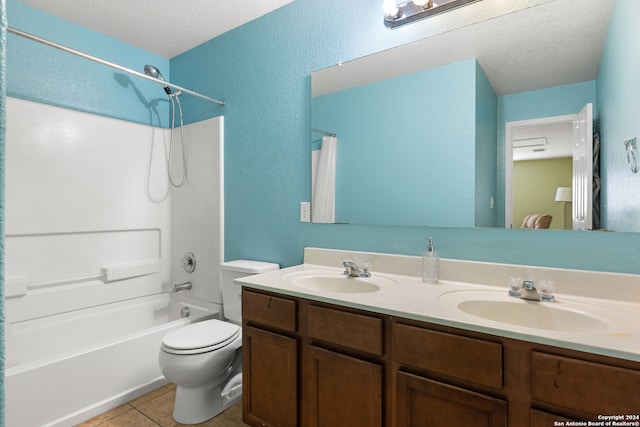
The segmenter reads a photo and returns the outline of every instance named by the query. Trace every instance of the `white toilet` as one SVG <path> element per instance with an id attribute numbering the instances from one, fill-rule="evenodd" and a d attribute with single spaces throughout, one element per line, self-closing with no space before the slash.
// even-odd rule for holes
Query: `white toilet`
<path id="1" fill-rule="evenodd" d="M 244 260 L 224 262 L 221 266 L 221 282 L 223 302 L 223 311 L 226 321 L 213 319 L 194 323 L 164 335 L 159 356 L 159 365 L 164 376 L 171 382 L 177 385 L 173 416 L 176 421 L 183 424 L 195 424 L 203 422 L 215 416 L 228 407 L 240 400 L 242 389 L 242 366 L 241 299 L 241 287 L 232 282 L 237 278 L 280 269 L 278 264 Z"/>

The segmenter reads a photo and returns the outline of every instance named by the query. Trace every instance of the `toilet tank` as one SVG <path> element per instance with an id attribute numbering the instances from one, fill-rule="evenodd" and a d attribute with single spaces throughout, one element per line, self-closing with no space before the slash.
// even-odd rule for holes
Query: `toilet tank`
<path id="1" fill-rule="evenodd" d="M 234 283 L 235 279 L 251 275 L 274 271 L 280 269 L 279 264 L 258 261 L 246 260 L 237 260 L 221 263 L 221 281 L 223 304 L 223 313 L 225 318 L 240 325 L 242 320 L 241 315 L 241 286 Z"/>

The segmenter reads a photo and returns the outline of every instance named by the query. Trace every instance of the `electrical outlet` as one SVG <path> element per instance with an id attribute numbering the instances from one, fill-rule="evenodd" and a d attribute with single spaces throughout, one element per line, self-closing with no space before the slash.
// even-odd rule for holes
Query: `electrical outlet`
<path id="1" fill-rule="evenodd" d="M 300 222 L 310 222 L 311 214 L 311 209 L 310 202 L 301 202 L 300 205 Z"/>

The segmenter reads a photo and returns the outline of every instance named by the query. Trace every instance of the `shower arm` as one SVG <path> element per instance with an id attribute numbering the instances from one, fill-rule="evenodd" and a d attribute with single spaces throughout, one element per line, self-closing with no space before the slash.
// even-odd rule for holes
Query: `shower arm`
<path id="1" fill-rule="evenodd" d="M 221 105 L 225 105 L 225 102 L 206 96 L 182 87 L 147 75 L 88 54 L 53 42 L 26 32 L 7 26 L 7 32 L 54 48 L 73 54 L 127 73 L 162 85 L 167 86 L 193 96 Z"/>

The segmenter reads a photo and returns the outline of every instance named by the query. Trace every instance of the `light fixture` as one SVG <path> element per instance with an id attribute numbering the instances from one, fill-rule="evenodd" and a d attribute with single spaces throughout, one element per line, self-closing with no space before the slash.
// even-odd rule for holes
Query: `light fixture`
<path id="1" fill-rule="evenodd" d="M 389 16 L 389 19 L 395 19 L 400 17 L 399 11 L 399 7 L 397 5 L 396 0 L 385 0 L 383 3 L 383 9 L 385 13 L 385 21 Z"/>
<path id="2" fill-rule="evenodd" d="M 568 204 L 572 202 L 572 189 L 569 187 L 557 187 L 555 198 L 555 202 L 564 202 L 563 220 L 564 218 L 564 229 L 571 229 L 572 227 L 567 224 L 567 208 Z"/>
<path id="3" fill-rule="evenodd" d="M 384 0 L 384 7 L 385 14 L 384 21 L 385 26 L 392 28 L 402 25 L 437 14 L 441 13 L 472 3 L 480 0 L 438 0 L 434 1 L 430 0 L 410 0 L 403 4 L 397 5 L 395 0 Z"/>

